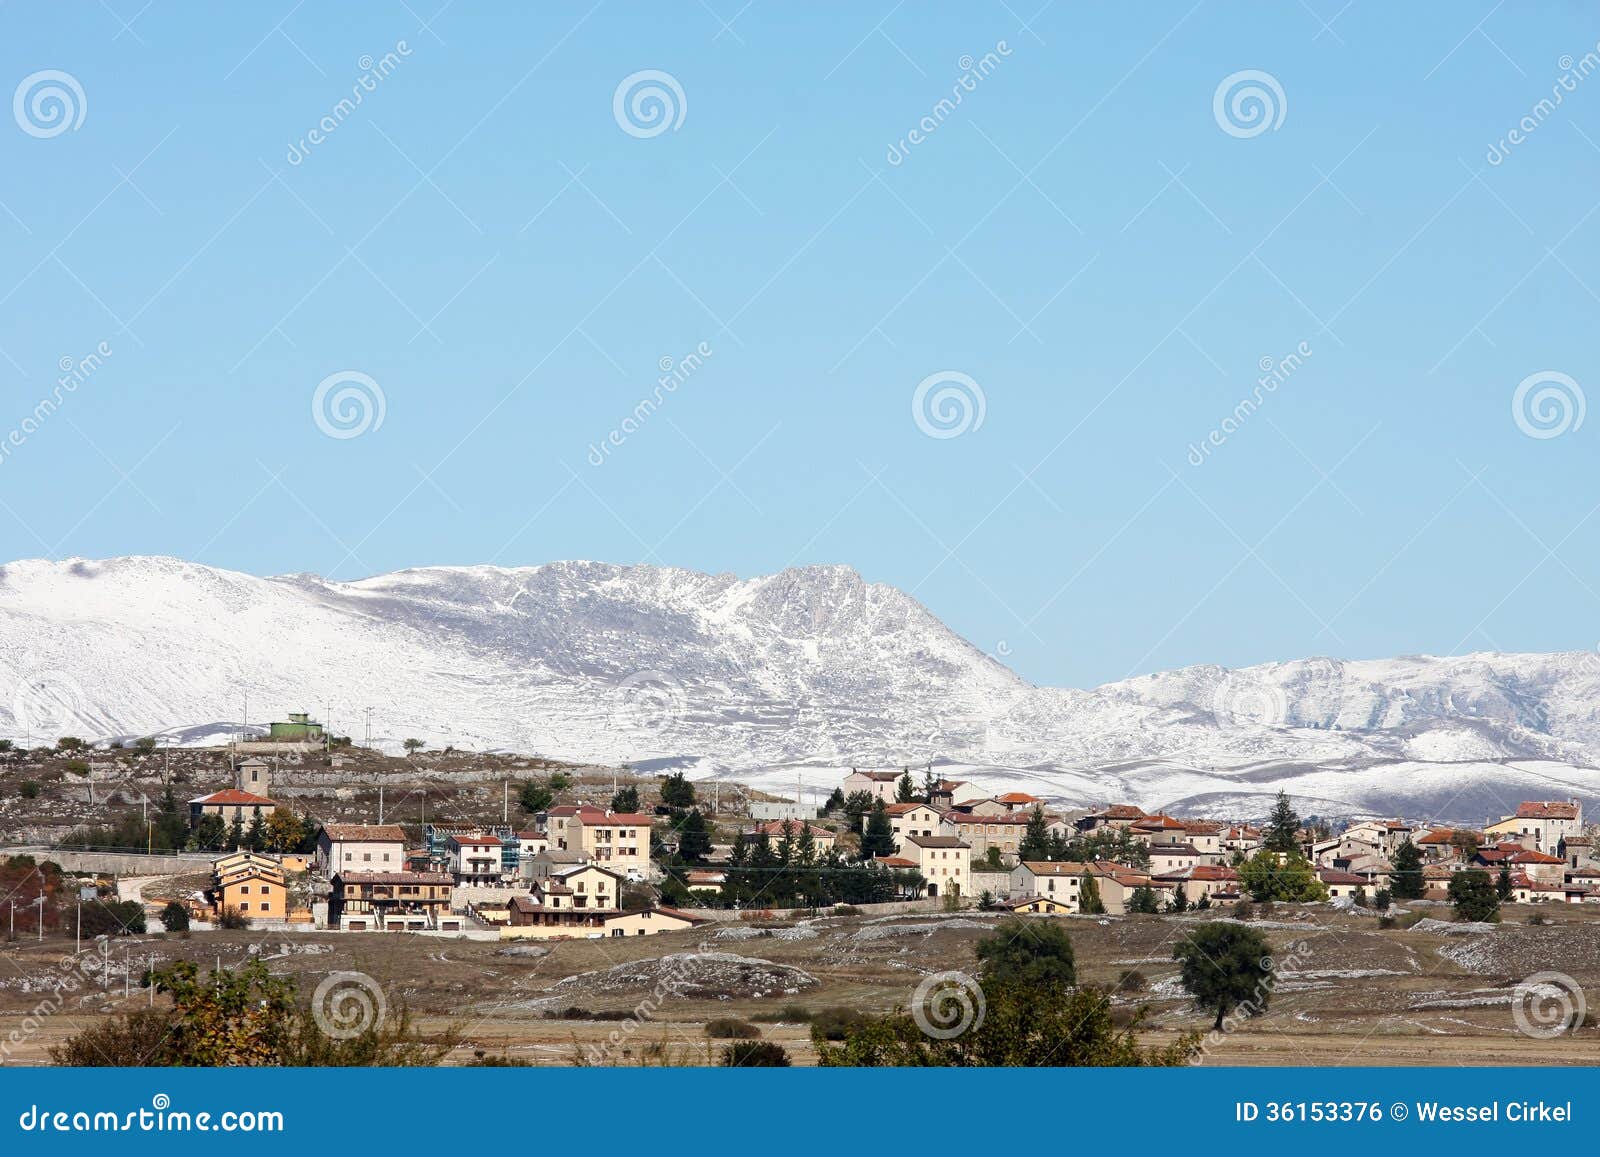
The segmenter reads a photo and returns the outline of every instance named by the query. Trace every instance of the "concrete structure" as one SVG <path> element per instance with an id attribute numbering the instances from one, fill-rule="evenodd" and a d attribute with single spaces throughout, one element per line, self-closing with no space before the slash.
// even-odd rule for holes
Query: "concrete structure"
<path id="1" fill-rule="evenodd" d="M 454 880 L 446 873 L 396 871 L 382 872 L 351 871 L 334 876 L 329 921 L 343 931 L 421 931 L 428 930 L 459 931 L 463 926 L 462 918 L 451 913 Z"/>

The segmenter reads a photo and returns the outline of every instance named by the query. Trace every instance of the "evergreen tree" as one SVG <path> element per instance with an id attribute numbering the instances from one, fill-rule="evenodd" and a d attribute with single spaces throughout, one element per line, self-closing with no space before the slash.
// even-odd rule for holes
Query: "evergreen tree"
<path id="1" fill-rule="evenodd" d="M 1454 873 L 1448 888 L 1449 899 L 1454 906 L 1456 919 L 1460 921 L 1493 923 L 1499 921 L 1500 898 L 1487 872 L 1480 869 L 1469 869 Z"/>
<path id="2" fill-rule="evenodd" d="M 1130 899 L 1129 906 L 1130 911 L 1141 914 L 1156 914 L 1159 910 L 1159 902 L 1154 889 L 1146 885 L 1142 885 L 1134 890 Z"/>
<path id="3" fill-rule="evenodd" d="M 1424 879 L 1422 871 L 1422 853 L 1407 837 L 1396 850 L 1391 860 L 1391 874 L 1390 891 L 1392 898 L 1400 900 L 1420 899 L 1424 892 Z"/>
<path id="4" fill-rule="evenodd" d="M 1173 897 L 1169 905 L 1169 910 L 1174 913 L 1183 913 L 1188 907 L 1188 901 L 1184 888 L 1181 883 L 1174 888 Z"/>
<path id="5" fill-rule="evenodd" d="M 547 811 L 554 801 L 554 794 L 546 784 L 537 780 L 528 780 L 522 786 L 519 792 L 519 804 L 523 811 L 530 814 Z"/>
<path id="6" fill-rule="evenodd" d="M 1298 850 L 1300 821 L 1284 791 L 1280 790 L 1270 817 L 1264 840 L 1264 847 L 1270 851 L 1287 853 Z"/>
<path id="7" fill-rule="evenodd" d="M 677 810 L 693 808 L 696 802 L 695 788 L 681 771 L 662 778 L 660 793 L 662 803 L 668 807 Z"/>
<path id="8" fill-rule="evenodd" d="M 878 856 L 890 856 L 894 854 L 895 846 L 892 824 L 882 800 L 878 799 L 874 804 L 864 830 L 861 842 L 861 858 L 865 860 Z"/>
<path id="9" fill-rule="evenodd" d="M 915 801 L 915 784 L 907 767 L 897 782 L 896 803 L 908 803 Z"/>
<path id="10" fill-rule="evenodd" d="M 820 815 L 826 815 L 831 812 L 843 810 L 845 806 L 845 797 L 841 788 L 835 787 L 822 808 L 818 810 Z"/>
<path id="11" fill-rule="evenodd" d="M 930 763 L 926 768 L 924 774 L 921 802 L 930 804 L 937 788 L 938 780 L 934 774 Z"/>
<path id="12" fill-rule="evenodd" d="M 1254 900 L 1261 902 L 1279 901 L 1308 902 L 1327 899 L 1327 889 L 1318 878 L 1312 864 L 1297 852 L 1278 854 L 1264 848 L 1238 868 L 1241 889 L 1249 892 Z"/>
<path id="13" fill-rule="evenodd" d="M 691 809 L 683 818 L 678 828 L 679 844 L 679 856 L 688 863 L 699 863 L 708 855 L 712 847 L 712 840 L 704 818 L 698 809 Z"/>
<path id="14" fill-rule="evenodd" d="M 242 813 L 236 809 L 227 836 L 228 844 L 231 849 L 237 850 L 243 846 L 245 838 L 245 833 L 242 818 Z"/>
<path id="15" fill-rule="evenodd" d="M 858 836 L 863 834 L 865 817 L 873 810 L 875 800 L 873 794 L 863 789 L 852 793 L 844 800 L 843 809 L 850 821 L 852 831 Z"/>
<path id="16" fill-rule="evenodd" d="M 245 836 L 245 841 L 249 850 L 259 852 L 265 849 L 266 838 L 265 821 L 258 810 L 253 816 Z"/>
<path id="17" fill-rule="evenodd" d="M 640 804 L 638 787 L 631 785 L 617 789 L 613 796 L 610 804 L 612 812 L 635 813 L 639 810 Z"/>
<path id="18" fill-rule="evenodd" d="M 1051 834 L 1048 828 L 1048 824 L 1041 807 L 1035 804 L 1028 820 L 1023 838 L 1018 849 L 1019 858 L 1024 861 L 1039 861 L 1051 859 Z"/>
<path id="19" fill-rule="evenodd" d="M 1501 862 L 1496 887 L 1498 897 L 1503 902 L 1511 898 L 1514 891 L 1509 862 Z"/>
<path id="20" fill-rule="evenodd" d="M 1080 882 L 1079 905 L 1080 914 L 1095 915 L 1105 914 L 1106 909 L 1100 895 L 1097 883 L 1093 875 L 1085 871 Z"/>

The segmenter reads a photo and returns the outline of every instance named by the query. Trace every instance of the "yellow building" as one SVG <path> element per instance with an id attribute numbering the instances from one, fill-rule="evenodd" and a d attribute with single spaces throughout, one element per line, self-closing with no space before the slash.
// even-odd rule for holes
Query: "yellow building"
<path id="1" fill-rule="evenodd" d="M 282 864 L 274 858 L 255 852 L 236 852 L 214 861 L 212 886 L 207 895 L 216 917 L 231 910 L 254 921 L 282 921 L 288 918 L 288 896 L 286 875 Z"/>

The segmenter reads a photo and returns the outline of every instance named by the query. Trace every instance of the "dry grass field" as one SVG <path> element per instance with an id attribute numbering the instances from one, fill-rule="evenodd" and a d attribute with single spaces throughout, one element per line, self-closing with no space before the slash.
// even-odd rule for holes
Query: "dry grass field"
<path id="1" fill-rule="evenodd" d="M 258 955 L 274 973 L 294 975 L 304 996 L 335 970 L 363 972 L 382 985 L 391 1015 L 403 1003 L 424 1030 L 452 1029 L 463 1039 L 450 1062 L 465 1063 L 479 1052 L 538 1064 L 568 1065 L 585 1052 L 614 1064 L 714 1062 L 722 1042 L 708 1042 L 703 1026 L 714 1017 L 759 1021 L 763 1038 L 785 1045 L 797 1065 L 815 1062 L 807 1023 L 781 1019 L 785 1007 L 883 1012 L 906 1007 L 922 977 L 943 970 L 974 971 L 974 943 L 995 921 L 988 915 L 894 917 L 832 916 L 785 925 L 711 925 L 687 932 L 643 938 L 505 944 L 410 935 L 234 932 L 127 938 L 90 957 L 92 981 L 53 1010 L 50 993 L 72 942 L 16 943 L 0 948 L 0 1042 L 8 1041 L 9 1063 L 48 1063 L 48 1048 L 92 1021 L 149 999 L 138 987 L 144 965 L 182 958 L 230 967 Z M 1544 969 L 1566 973 L 1589 990 L 1600 1010 L 1600 908 L 1540 906 L 1547 924 L 1529 924 L 1535 909 L 1507 908 L 1500 927 L 1470 934 L 1380 927 L 1373 915 L 1280 905 L 1269 917 L 1254 920 L 1285 965 L 1265 1016 L 1247 1021 L 1207 1049 L 1200 1063 L 1215 1065 L 1593 1064 L 1600 1061 L 1600 1033 L 1592 1028 L 1541 1040 L 1518 1031 L 1510 1003 L 1517 982 Z M 1068 920 L 1081 981 L 1115 988 L 1129 969 L 1142 974 L 1143 988 L 1116 997 L 1127 1009 L 1147 1004 L 1152 1040 L 1209 1027 L 1210 1018 L 1192 1009 L 1177 983 L 1171 950 L 1189 925 L 1214 913 Z M 1413 910 L 1448 920 L 1448 909 L 1419 905 Z M 124 952 L 132 971 L 131 996 L 124 998 Z"/>

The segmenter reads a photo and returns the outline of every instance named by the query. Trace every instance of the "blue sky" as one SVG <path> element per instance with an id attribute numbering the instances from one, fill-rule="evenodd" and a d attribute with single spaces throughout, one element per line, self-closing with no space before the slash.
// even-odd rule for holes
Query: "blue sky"
<path id="1" fill-rule="evenodd" d="M 1576 403 L 1600 378 L 1593 337 L 1600 282 L 1600 76 L 1578 75 L 1600 36 L 1600 17 L 1578 5 L 1190 4 L 1115 5 L 645 4 L 233 6 L 198 19 L 191 5 L 108 3 L 0 9 L 0 70 L 8 93 L 48 69 L 70 75 L 65 122 L 24 99 L 0 125 L 0 442 L 21 430 L 70 360 L 111 352 L 0 457 L 0 557 L 170 554 L 261 574 L 311 571 L 346 579 L 413 565 L 592 558 L 758 575 L 800 563 L 843 562 L 914 593 L 950 625 L 1036 682 L 1083 686 L 1186 663 L 1591 647 L 1598 637 L 1596 420 L 1579 425 Z M 312 412 L 319 382 L 364 374 L 383 399 L 358 437 Z M 920 382 L 948 374 L 974 406 L 957 436 L 929 437 L 911 407 Z M 616 117 L 613 100 L 624 79 L 647 69 L 672 77 L 673 128 Z M 1271 126 L 1216 114 L 1218 86 L 1245 69 L 1270 75 Z M 711 351 L 604 456 L 592 451 L 656 390 L 660 364 Z M 1518 384 L 1539 374 L 1569 405 L 1547 411 L 1557 434 L 1513 413 Z M 1281 382 L 1223 430 L 1262 372 L 1302 349 Z M 1491 160 L 1489 151 L 1527 116 L 1534 127 Z M 1533 111 L 1568 76 L 1559 107 Z"/>

